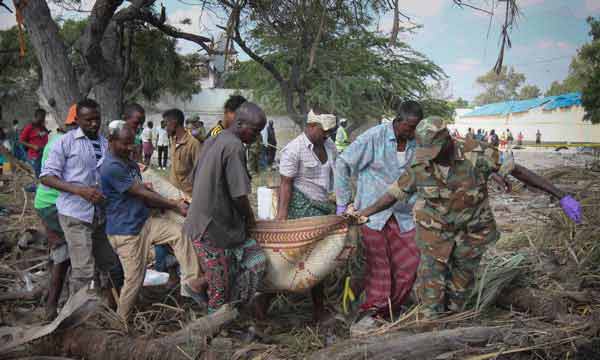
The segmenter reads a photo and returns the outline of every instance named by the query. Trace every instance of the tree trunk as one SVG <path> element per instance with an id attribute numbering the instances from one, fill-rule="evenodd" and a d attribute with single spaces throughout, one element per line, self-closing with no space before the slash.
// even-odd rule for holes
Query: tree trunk
<path id="1" fill-rule="evenodd" d="M 511 330 L 504 327 L 470 327 L 409 335 L 402 333 L 393 333 L 389 335 L 354 338 L 323 349 L 313 354 L 310 358 L 314 360 L 345 359 L 367 359 L 374 360 L 378 359 L 415 360 L 424 360 L 435 359 L 438 355 L 476 345 L 485 345 L 494 338 L 501 337 Z"/>
<path id="2" fill-rule="evenodd" d="M 121 32 L 117 24 L 113 20 L 106 30 L 101 42 L 103 56 L 110 65 L 111 71 L 106 73 L 111 75 L 94 86 L 93 90 L 96 100 L 100 106 L 103 123 L 101 128 L 106 129 L 109 123 L 113 120 L 120 119 L 122 114 L 122 104 L 125 75 L 125 67 L 123 53 Z"/>
<path id="3" fill-rule="evenodd" d="M 45 0 L 17 0 L 16 4 L 21 10 L 28 35 L 35 50 L 36 56 L 42 69 L 42 79 L 41 90 L 50 104 L 54 103 L 58 123 L 67 117 L 69 107 L 80 97 L 77 78 L 68 56 L 66 47 L 59 35 L 59 28 L 52 18 L 49 8 Z"/>

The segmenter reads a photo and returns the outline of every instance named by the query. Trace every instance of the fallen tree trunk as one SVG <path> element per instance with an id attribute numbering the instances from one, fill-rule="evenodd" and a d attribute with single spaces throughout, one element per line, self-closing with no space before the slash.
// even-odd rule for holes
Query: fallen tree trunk
<path id="1" fill-rule="evenodd" d="M 63 351 L 68 356 L 93 360 L 101 360 L 105 359 L 120 360 L 188 360 L 197 356 L 199 352 L 205 350 L 205 338 L 211 336 L 220 331 L 221 327 L 237 318 L 238 310 L 229 306 L 225 306 L 216 312 L 199 319 L 191 323 L 183 329 L 171 335 L 158 339 L 133 338 L 118 332 L 99 329 L 81 328 L 73 328 L 61 333 L 57 343 L 62 343 Z"/>
<path id="2" fill-rule="evenodd" d="M 427 360 L 436 358 L 438 355 L 453 351 L 459 350 L 467 346 L 484 345 L 496 338 L 500 338 L 507 331 L 507 327 L 471 327 L 408 335 L 401 333 L 395 333 L 385 336 L 374 336 L 362 338 L 354 338 L 323 349 L 313 354 L 310 358 L 316 360 L 368 359 L 373 360 L 381 359 L 410 360 Z"/>

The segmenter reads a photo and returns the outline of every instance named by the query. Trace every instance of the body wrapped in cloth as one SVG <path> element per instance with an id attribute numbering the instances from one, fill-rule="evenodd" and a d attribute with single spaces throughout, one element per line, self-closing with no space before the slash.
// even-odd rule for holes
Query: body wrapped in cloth
<path id="1" fill-rule="evenodd" d="M 356 247 L 357 230 L 355 226 L 349 225 L 347 220 L 341 216 L 329 215 L 311 217 L 286 221 L 266 220 L 257 221 L 256 228 L 250 230 L 249 238 L 254 239 L 264 250 L 267 260 L 267 267 L 264 282 L 261 288 L 265 291 L 277 291 L 304 292 L 317 284 L 338 267 L 346 263 L 347 259 L 353 254 Z M 153 170 L 148 170 L 143 173 L 144 182 L 152 182 L 154 190 L 164 196 L 171 198 L 180 198 L 183 194 L 165 179 Z M 184 218 L 172 211 L 167 211 L 163 215 L 183 225 Z"/>

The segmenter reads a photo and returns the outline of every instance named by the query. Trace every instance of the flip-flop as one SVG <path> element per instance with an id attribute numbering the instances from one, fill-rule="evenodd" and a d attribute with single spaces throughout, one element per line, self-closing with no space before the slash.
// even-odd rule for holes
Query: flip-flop
<path id="1" fill-rule="evenodd" d="M 183 288 L 187 295 L 189 295 L 198 305 L 203 306 L 207 305 L 208 303 L 208 296 L 204 292 L 202 293 L 194 292 L 190 287 L 188 284 L 183 284 Z"/>

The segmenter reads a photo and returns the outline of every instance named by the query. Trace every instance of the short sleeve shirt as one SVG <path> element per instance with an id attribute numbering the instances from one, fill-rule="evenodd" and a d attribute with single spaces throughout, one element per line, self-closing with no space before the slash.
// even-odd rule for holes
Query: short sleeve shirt
<path id="1" fill-rule="evenodd" d="M 246 167 L 245 149 L 240 139 L 227 129 L 221 132 L 218 136 L 210 138 L 206 141 L 194 172 L 192 201 L 183 228 L 184 235 L 189 239 L 197 239 L 204 237 L 214 246 L 220 248 L 233 248 L 242 244 L 246 241 L 246 220 L 235 206 L 233 200 L 251 193 L 251 183 Z"/>
<path id="2" fill-rule="evenodd" d="M 109 153 L 100 168 L 101 183 L 102 191 L 106 198 L 106 233 L 109 235 L 138 235 L 149 216 L 150 210 L 141 199 L 128 193 L 128 190 L 137 183 L 142 183 L 142 178 L 139 168 L 135 162 L 129 160 L 125 161 L 116 157 Z"/>
<path id="3" fill-rule="evenodd" d="M 492 173 L 497 172 L 501 175 L 508 175 L 514 167 L 514 163 L 511 158 L 501 165 L 499 161 L 499 153 L 497 149 L 487 144 L 468 138 L 464 141 L 454 140 L 456 145 L 453 164 L 449 167 L 443 167 L 432 162 L 422 162 L 415 160 L 409 170 L 404 174 L 389 188 L 388 192 L 398 199 L 405 199 L 409 194 L 417 192 L 419 199 L 414 209 L 415 221 L 424 226 L 442 229 L 446 226 L 464 226 L 473 222 L 485 220 L 477 218 L 479 214 L 490 214 L 487 187 L 487 180 Z"/>
<path id="4" fill-rule="evenodd" d="M 328 157 L 327 162 L 323 164 L 314 153 L 313 149 L 313 145 L 305 134 L 303 133 L 290 142 L 282 151 L 281 154 L 279 170 L 281 175 L 294 179 L 293 184 L 294 188 L 301 192 L 312 200 L 321 201 L 327 201 L 329 193 L 333 191 L 334 180 L 333 178 L 337 151 L 335 145 L 332 140 L 328 138 L 324 145 Z"/>
<path id="5" fill-rule="evenodd" d="M 41 126 L 35 126 L 32 124 L 28 124 L 23 130 L 20 135 L 20 141 L 25 142 L 38 146 L 41 149 L 37 151 L 30 148 L 27 149 L 27 154 L 30 159 L 38 159 L 42 154 L 42 150 L 48 141 L 48 131 L 45 127 Z"/>
<path id="6" fill-rule="evenodd" d="M 60 193 L 58 190 L 48 187 L 40 183 L 37 187 L 34 202 L 34 208 L 40 209 L 55 205 Z M 58 132 L 55 136 L 52 136 L 44 149 L 42 156 L 41 162 L 43 166 L 47 159 L 51 148 L 53 143 L 57 141 L 63 134 Z"/>

